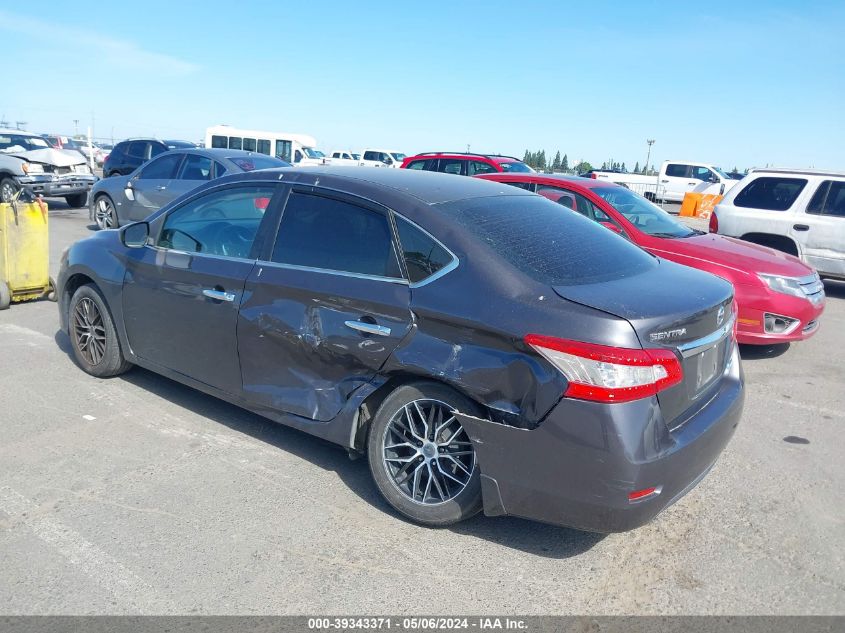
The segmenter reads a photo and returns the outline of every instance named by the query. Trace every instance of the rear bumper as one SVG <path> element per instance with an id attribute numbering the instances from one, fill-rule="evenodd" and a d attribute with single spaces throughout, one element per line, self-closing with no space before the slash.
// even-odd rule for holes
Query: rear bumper
<path id="1" fill-rule="evenodd" d="M 709 471 L 732 436 L 739 422 L 744 402 L 743 376 L 735 348 L 734 357 L 717 391 L 697 412 L 675 431 L 669 431 L 655 398 L 609 405 L 563 399 L 536 429 L 524 430 L 458 414 L 475 447 L 481 472 L 485 514 L 519 516 L 548 523 L 597 532 L 621 532 L 642 526 L 694 487 Z M 636 502 L 629 501 L 628 493 L 658 486 L 660 493 Z"/>

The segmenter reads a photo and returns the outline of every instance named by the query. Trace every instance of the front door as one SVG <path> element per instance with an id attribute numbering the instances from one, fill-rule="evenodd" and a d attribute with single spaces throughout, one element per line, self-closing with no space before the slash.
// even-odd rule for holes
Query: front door
<path id="1" fill-rule="evenodd" d="M 665 172 L 661 177 L 660 184 L 664 187 L 663 196 L 666 200 L 674 201 L 678 201 L 682 200 L 686 192 L 691 190 L 701 182 L 693 179 L 692 176 L 693 167 L 687 164 L 673 163 L 668 163 Z"/>
<path id="2" fill-rule="evenodd" d="M 315 193 L 312 188 L 294 189 L 287 200 L 274 246 L 266 252 L 266 261 L 259 261 L 246 282 L 238 326 L 238 345 L 245 396 L 257 405 L 323 422 L 335 417 L 355 390 L 371 380 L 412 326 L 409 287 L 400 270 L 387 210 L 338 194 Z"/>
<path id="3" fill-rule="evenodd" d="M 153 228 L 154 244 L 132 252 L 127 267 L 122 294 L 125 323 L 130 346 L 135 354 L 142 359 L 230 393 L 239 394 L 241 385 L 236 336 L 237 313 L 243 297 L 244 284 L 255 265 L 254 252 L 257 237 L 264 224 L 264 214 L 276 188 L 273 184 L 237 185 L 211 191 L 178 207 L 156 222 Z"/>
<path id="4" fill-rule="evenodd" d="M 144 166 L 130 179 L 131 189 L 131 194 L 134 199 L 129 207 L 129 221 L 139 221 L 144 219 L 173 199 L 168 190 L 171 181 L 174 177 L 185 154 L 176 152 L 164 154 L 152 160 Z"/>

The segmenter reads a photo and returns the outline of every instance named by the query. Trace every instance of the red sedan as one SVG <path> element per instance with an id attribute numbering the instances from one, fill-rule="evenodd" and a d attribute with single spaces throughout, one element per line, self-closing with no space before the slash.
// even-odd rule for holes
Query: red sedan
<path id="1" fill-rule="evenodd" d="M 654 255 L 708 272 L 728 280 L 733 284 L 739 309 L 737 341 L 748 344 L 768 344 L 804 340 L 817 330 L 825 299 L 823 285 L 817 273 L 794 256 L 762 246 L 689 228 L 655 205 L 624 187 L 603 181 L 546 174 L 519 174 L 497 173 L 478 177 L 528 189 L 564 205 L 622 235 Z"/>

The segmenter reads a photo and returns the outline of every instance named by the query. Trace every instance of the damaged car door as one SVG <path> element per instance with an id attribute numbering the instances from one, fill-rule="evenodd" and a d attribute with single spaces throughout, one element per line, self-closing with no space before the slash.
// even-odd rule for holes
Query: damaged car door
<path id="1" fill-rule="evenodd" d="M 352 196 L 305 187 L 293 187 L 284 207 L 275 244 L 266 250 L 266 261 L 259 261 L 246 282 L 238 326 L 238 346 L 245 396 L 254 404 L 319 421 L 332 420 L 357 388 L 371 380 L 412 326 L 409 285 L 400 268 L 388 211 Z"/>

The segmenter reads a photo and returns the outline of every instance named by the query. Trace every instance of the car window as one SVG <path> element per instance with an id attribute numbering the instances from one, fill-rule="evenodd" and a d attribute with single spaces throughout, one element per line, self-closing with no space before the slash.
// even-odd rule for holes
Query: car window
<path id="1" fill-rule="evenodd" d="M 224 136 L 214 135 L 213 134 L 211 142 L 211 148 L 220 148 L 224 149 L 228 148 L 228 138 Z"/>
<path id="2" fill-rule="evenodd" d="M 535 171 L 530 167 L 524 163 L 519 161 L 503 161 L 498 163 L 503 172 L 520 173 L 531 173 Z"/>
<path id="3" fill-rule="evenodd" d="M 497 173 L 497 170 L 491 164 L 480 161 L 473 160 L 468 162 L 468 175 L 471 176 L 488 173 Z"/>
<path id="4" fill-rule="evenodd" d="M 246 151 L 256 151 L 256 140 L 249 138 L 243 138 L 242 149 Z"/>
<path id="5" fill-rule="evenodd" d="M 425 160 L 416 160 L 411 162 L 407 165 L 406 169 L 419 170 L 423 170 L 426 162 Z"/>
<path id="6" fill-rule="evenodd" d="M 263 155 L 257 155 L 250 156 L 241 156 L 227 157 L 229 161 L 235 164 L 242 170 L 246 172 L 255 170 L 276 168 L 283 167 L 288 167 L 291 165 L 279 159 Z"/>
<path id="7" fill-rule="evenodd" d="M 403 254 L 410 281 L 414 283 L 420 282 L 448 266 L 454 259 L 453 255 L 448 251 L 433 238 L 404 218 L 397 216 L 397 226 Z"/>
<path id="8" fill-rule="evenodd" d="M 225 166 L 218 162 L 214 160 L 214 174 L 213 178 L 219 178 L 226 174 L 227 170 Z"/>
<path id="9" fill-rule="evenodd" d="M 584 196 L 568 189 L 545 185 L 538 185 L 537 189 L 537 193 L 552 201 L 567 207 L 594 221 L 603 222 L 616 223 L 613 219 L 596 206 Z"/>
<path id="10" fill-rule="evenodd" d="M 161 143 L 156 142 L 149 144 L 149 157 L 151 158 L 168 151 L 169 148 L 165 145 Z"/>
<path id="11" fill-rule="evenodd" d="M 192 200 L 171 212 L 167 217 L 157 242 L 158 247 L 221 256 L 248 258 L 261 221 L 274 193 L 274 186 L 243 186 L 216 191 Z"/>
<path id="12" fill-rule="evenodd" d="M 679 164 L 668 164 L 666 170 L 666 176 L 673 177 L 677 177 L 686 178 L 690 177 L 691 168 L 689 165 Z"/>
<path id="13" fill-rule="evenodd" d="M 272 256 L 272 261 L 284 264 L 366 275 L 397 278 L 401 276 L 388 219 L 384 214 L 343 201 L 316 195 L 292 192 L 284 210 Z"/>
<path id="14" fill-rule="evenodd" d="M 163 156 L 148 163 L 141 171 L 137 178 L 143 180 L 158 179 L 170 179 L 174 177 L 177 168 L 183 157 L 182 153 L 176 153 Z"/>
<path id="15" fill-rule="evenodd" d="M 438 206 L 450 215 L 482 244 L 531 278 L 551 286 L 588 284 L 634 276 L 657 267 L 657 260 L 638 247 L 603 227 L 540 196 L 515 195 L 483 197 L 444 203 Z"/>
<path id="16" fill-rule="evenodd" d="M 126 155 L 130 157 L 144 159 L 146 158 L 147 143 L 143 141 L 133 141 L 128 144 L 126 151 Z"/>
<path id="17" fill-rule="evenodd" d="M 823 182 L 816 191 L 807 208 L 807 213 L 828 215 L 841 217 L 845 217 L 845 182 L 841 181 L 832 181 L 828 180 Z"/>
<path id="18" fill-rule="evenodd" d="M 443 159 L 442 157 L 439 161 L 438 171 L 445 173 L 460 175 L 462 172 L 462 166 L 465 161 L 458 159 Z"/>
<path id="19" fill-rule="evenodd" d="M 242 137 L 229 137 L 228 142 L 228 149 L 238 149 L 238 150 L 242 149 Z"/>
<path id="20" fill-rule="evenodd" d="M 734 206 L 767 210 L 783 211 L 789 209 L 807 184 L 807 179 L 782 177 L 760 177 L 750 181 L 736 196 L 734 200 Z"/>
<path id="21" fill-rule="evenodd" d="M 213 162 L 211 158 L 204 156 L 193 154 L 187 154 L 177 177 L 180 180 L 203 181 L 211 180 L 213 177 Z M 156 161 L 157 162 L 163 160 L 163 158 Z"/>
<path id="22" fill-rule="evenodd" d="M 364 160 L 368 160 L 373 161 L 379 160 L 378 155 L 378 153 L 374 151 L 365 151 L 364 154 Z"/>
<path id="23" fill-rule="evenodd" d="M 712 171 L 706 167 L 693 167 L 692 178 L 701 180 L 707 182 L 709 182 L 714 176 Z"/>
<path id="24" fill-rule="evenodd" d="M 696 232 L 677 220 L 661 208 L 650 202 L 643 197 L 622 186 L 593 187 L 592 192 L 607 202 L 639 230 L 649 235 L 665 238 L 684 238 L 694 236 Z M 597 218 L 600 223 L 607 221 Z"/>

